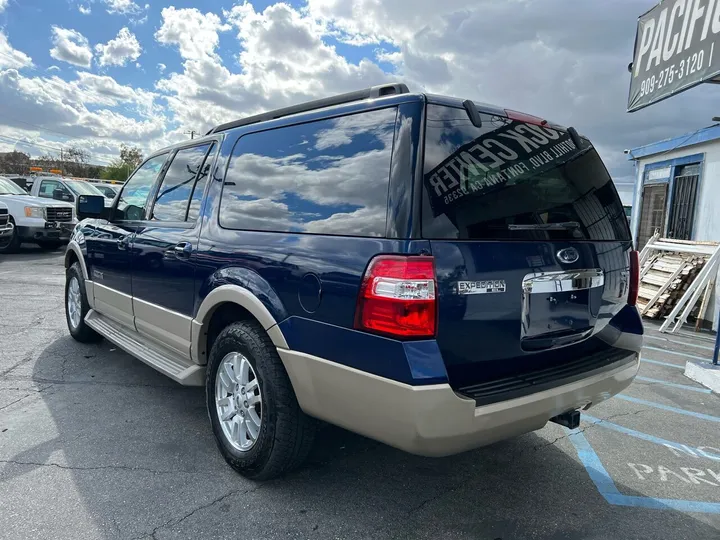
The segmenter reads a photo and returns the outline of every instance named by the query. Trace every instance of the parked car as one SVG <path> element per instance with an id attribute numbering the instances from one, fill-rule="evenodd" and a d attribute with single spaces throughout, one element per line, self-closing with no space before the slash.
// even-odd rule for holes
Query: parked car
<path id="1" fill-rule="evenodd" d="M 9 176 L 5 178 L 7 178 L 22 188 L 29 193 L 31 189 L 33 182 L 33 177 L 19 176 Z"/>
<path id="2" fill-rule="evenodd" d="M 78 196 L 83 195 L 100 195 L 104 197 L 104 193 L 94 185 L 86 181 L 69 179 L 59 176 L 51 176 L 47 177 L 37 177 L 33 183 L 30 193 L 31 195 L 46 198 L 61 200 L 66 202 L 77 203 Z M 107 199 L 105 205 L 109 207 L 113 202 Z"/>
<path id="3" fill-rule="evenodd" d="M 101 191 L 104 196 L 108 199 L 113 200 L 119 191 L 121 186 L 112 185 L 108 184 L 95 183 L 91 184 L 100 191 Z"/>
<path id="4" fill-rule="evenodd" d="M 56 249 L 68 242 L 72 231 L 77 222 L 73 205 L 63 202 L 38 198 L 30 195 L 13 182 L 5 178 L 0 178 L 0 201 L 8 207 L 9 215 L 9 222 L 13 225 L 11 234 L 0 237 L 0 253 L 6 253 L 16 251 L 23 242 L 36 244 L 45 249 Z"/>
<path id="5" fill-rule="evenodd" d="M 310 447 L 317 418 L 410 452 L 431 457 L 454 454 L 543 427 L 549 420 L 577 428 L 580 414 L 629 386 L 638 371 L 643 329 L 637 309 L 638 261 L 618 194 L 594 146 L 575 131 L 529 115 L 453 98 L 410 93 L 404 85 L 387 85 L 278 110 L 217 126 L 204 137 L 154 152 L 131 176 L 109 210 L 94 196 L 79 202 L 82 217 L 67 250 L 66 315 L 71 335 L 82 342 L 105 338 L 183 385 L 204 385 L 213 433 L 225 461 L 242 474 L 259 479 L 274 477 L 301 464 Z"/>

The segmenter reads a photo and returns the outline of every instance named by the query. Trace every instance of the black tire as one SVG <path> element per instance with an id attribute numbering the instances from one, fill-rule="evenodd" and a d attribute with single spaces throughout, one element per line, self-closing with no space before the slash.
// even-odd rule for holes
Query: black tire
<path id="1" fill-rule="evenodd" d="M 18 251 L 22 242 L 21 241 L 18 232 L 17 227 L 14 227 L 13 232 L 8 242 L 7 238 L 0 239 L 0 254 L 5 254 L 14 253 Z M 12 217 L 10 217 L 10 221 L 15 225 L 14 221 Z"/>
<path id="2" fill-rule="evenodd" d="M 54 251 L 60 248 L 65 243 L 58 241 L 39 241 L 37 243 L 42 250 Z"/>
<path id="3" fill-rule="evenodd" d="M 79 262 L 75 262 L 66 270 L 65 301 L 64 300 L 67 326 L 72 337 L 76 340 L 83 343 L 91 343 L 100 341 L 102 337 L 85 323 L 85 317 L 90 309 L 86 293 L 85 283 Z M 71 283 L 73 278 L 78 281 L 81 303 L 80 320 L 76 327 L 72 324 L 69 309 L 68 295 Z"/>
<path id="4" fill-rule="evenodd" d="M 228 326 L 219 334 L 212 347 L 209 358 L 206 379 L 207 405 L 214 435 L 219 449 L 228 464 L 240 474 L 253 480 L 266 480 L 277 477 L 301 465 L 311 450 L 316 428 L 316 421 L 302 412 L 288 376 L 275 347 L 264 329 L 256 321 L 239 321 Z M 226 355 L 233 352 L 240 353 L 248 359 L 257 377 L 261 394 L 262 420 L 257 438 L 250 450 L 242 451 L 232 446 L 222 429 L 216 405 L 216 380 L 219 366 Z"/>

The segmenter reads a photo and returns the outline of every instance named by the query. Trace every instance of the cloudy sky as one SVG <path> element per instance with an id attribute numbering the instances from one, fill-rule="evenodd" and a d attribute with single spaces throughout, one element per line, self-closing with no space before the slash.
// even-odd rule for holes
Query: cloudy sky
<path id="1" fill-rule="evenodd" d="M 654 0 L 296 0 L 289 2 L 212 0 L 0 0 L 0 152 L 15 149 L 37 155 L 71 144 L 88 148 L 95 163 L 104 164 L 116 156 L 121 142 L 138 145 L 147 151 L 187 138 L 186 130 L 204 132 L 212 125 L 279 106 L 395 80 L 406 82 L 413 90 L 450 94 L 532 113 L 566 125 L 573 125 L 594 141 L 615 178 L 622 181 L 632 174 L 622 150 L 691 131 L 711 123 L 711 116 L 720 115 L 716 87 L 701 87 L 634 114 L 625 113 L 629 81 L 627 65 L 631 60 L 637 17 L 655 4 Z"/>

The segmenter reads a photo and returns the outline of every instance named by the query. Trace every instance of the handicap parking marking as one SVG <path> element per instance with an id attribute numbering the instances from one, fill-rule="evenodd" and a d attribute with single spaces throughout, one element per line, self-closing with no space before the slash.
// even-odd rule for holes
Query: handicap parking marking
<path id="1" fill-rule="evenodd" d="M 669 406 L 658 403 L 636 398 L 623 394 L 619 394 L 614 397 L 627 401 L 639 404 L 646 405 L 656 408 L 694 417 L 714 422 L 720 422 L 720 417 L 696 412 Z"/>
<path id="2" fill-rule="evenodd" d="M 601 495 L 609 504 L 617 506 L 639 507 L 651 509 L 672 509 L 684 512 L 690 512 L 720 514 L 720 503 L 712 502 L 661 498 L 646 496 L 630 496 L 622 494 L 605 468 L 597 454 L 584 435 L 582 428 L 571 430 L 566 430 L 582 464 Z M 720 474 L 708 469 L 708 475 L 701 469 L 685 467 L 681 468 L 690 479 L 679 477 L 692 485 L 700 485 L 701 481 L 712 486 L 720 487 L 707 478 L 716 477 L 720 482 Z M 627 464 L 635 466 L 634 472 L 639 475 L 648 474 L 655 469 L 646 464 Z M 662 478 L 666 480 L 669 474 L 680 475 L 661 465 L 657 469 Z M 602 421 L 597 425 L 603 425 Z"/>
<path id="3" fill-rule="evenodd" d="M 688 456 L 699 458 L 703 457 L 715 461 L 720 461 L 720 448 L 705 446 L 696 447 L 665 439 L 638 431 L 603 419 L 597 418 L 587 414 L 583 414 L 583 417 L 594 426 L 598 426 L 666 447 L 675 457 Z"/>
<path id="4" fill-rule="evenodd" d="M 714 347 L 696 344 L 695 343 L 683 342 L 667 338 L 663 338 L 646 334 L 645 333 L 644 338 L 649 339 L 661 341 L 668 343 L 676 344 L 676 345 L 693 347 L 710 351 L 714 351 Z"/>
<path id="5" fill-rule="evenodd" d="M 691 391 L 695 392 L 708 394 L 712 394 L 712 390 L 705 388 L 697 387 L 689 385 L 674 383 L 658 379 L 641 376 L 636 376 L 635 380 L 657 384 L 675 388 L 680 389 L 686 391 Z"/>
<path id="6" fill-rule="evenodd" d="M 644 345 L 641 349 L 646 350 L 658 351 L 663 353 L 676 355 L 685 357 L 705 362 L 711 362 L 711 359 L 707 357 L 702 357 L 681 352 Z"/>

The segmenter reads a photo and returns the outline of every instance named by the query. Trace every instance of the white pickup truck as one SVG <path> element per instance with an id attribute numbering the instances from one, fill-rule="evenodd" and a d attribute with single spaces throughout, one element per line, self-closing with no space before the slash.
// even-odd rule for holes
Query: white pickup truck
<path id="1" fill-rule="evenodd" d="M 56 200 L 50 200 L 32 196 L 27 193 L 20 187 L 8 179 L 0 177 L 0 204 L 7 207 L 9 227 L 2 228 L 2 218 L 0 218 L 0 230 L 9 229 L 9 233 L 0 234 L 0 254 L 16 251 L 23 242 L 36 244 L 45 249 L 56 249 L 67 243 L 77 222 L 74 205 L 69 203 Z"/>
<path id="2" fill-rule="evenodd" d="M 93 184 L 82 180 L 76 180 L 59 176 L 38 176 L 34 180 L 30 190 L 30 194 L 37 197 L 53 199 L 77 204 L 78 195 L 99 195 L 104 197 L 104 203 L 106 208 L 112 206 L 112 199 L 105 198 L 105 194 L 101 191 Z"/>

